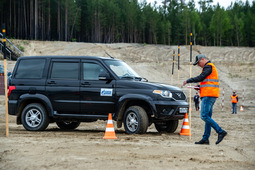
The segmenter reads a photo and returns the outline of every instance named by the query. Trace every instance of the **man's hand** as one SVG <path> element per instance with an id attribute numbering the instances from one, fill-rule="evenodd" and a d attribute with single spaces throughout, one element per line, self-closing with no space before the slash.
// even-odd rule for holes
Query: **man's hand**
<path id="1" fill-rule="evenodd" d="M 200 90 L 200 86 L 198 85 L 196 85 L 194 89 L 198 91 Z"/>
<path id="2" fill-rule="evenodd" d="M 184 87 L 187 83 L 186 79 L 183 83 L 183 85 Z"/>

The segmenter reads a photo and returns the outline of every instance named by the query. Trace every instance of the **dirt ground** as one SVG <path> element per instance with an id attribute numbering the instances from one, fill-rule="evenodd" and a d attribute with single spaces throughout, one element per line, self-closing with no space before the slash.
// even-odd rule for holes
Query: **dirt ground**
<path id="1" fill-rule="evenodd" d="M 45 169 L 49 170 L 68 169 L 227 169 L 255 169 L 255 121 L 254 117 L 255 109 L 254 103 L 255 93 L 255 48 L 213 47 L 193 46 L 193 58 L 200 53 L 206 54 L 217 67 L 220 81 L 220 96 L 214 106 L 213 118 L 228 134 L 219 145 L 215 145 L 218 136 L 213 129 L 210 139 L 210 145 L 195 145 L 194 142 L 201 139 L 204 128 L 204 123 L 200 118 L 200 112 L 192 110 L 190 123 L 192 136 L 190 141 L 188 136 L 179 135 L 184 120 L 179 121 L 178 128 L 174 134 L 158 133 L 152 123 L 145 135 L 128 135 L 124 132 L 124 128 L 119 129 L 115 128 L 117 140 L 103 140 L 107 121 L 100 121 L 89 123 L 82 123 L 75 131 L 62 131 L 55 124 L 51 124 L 44 132 L 34 132 L 26 131 L 22 125 L 16 125 L 14 116 L 9 116 L 9 137 L 5 138 L 5 113 L 4 96 L 0 96 L 0 169 L 7 170 L 14 170 L 19 169 L 23 170 Z M 99 44 L 56 42 L 22 41 L 15 41 L 25 47 L 24 55 L 28 56 L 37 55 L 80 55 L 107 56 L 106 52 L 115 57 L 124 60 L 140 75 L 150 81 L 171 84 L 172 59 L 173 49 L 177 54 L 177 46 L 129 44 Z M 178 80 L 177 61 L 175 64 L 174 81 L 173 85 L 178 86 L 189 77 L 190 71 L 189 57 L 190 53 L 189 46 L 181 46 L 181 51 L 179 77 L 179 84 Z M 238 109 L 242 103 L 245 110 L 235 115 L 231 115 L 231 106 L 230 97 L 233 90 L 237 91 L 239 98 Z M 192 76 L 198 75 L 202 69 L 192 66 Z M 189 88 L 183 87 L 184 92 L 189 100 Z M 8 68 L 12 70 L 15 62 L 8 61 Z M 224 90 L 224 106 L 222 108 L 223 92 Z M 191 96 L 196 95 L 193 89 Z M 244 89 L 244 104 L 242 99 L 243 95 Z M 4 60 L 0 60 L 1 65 Z"/>

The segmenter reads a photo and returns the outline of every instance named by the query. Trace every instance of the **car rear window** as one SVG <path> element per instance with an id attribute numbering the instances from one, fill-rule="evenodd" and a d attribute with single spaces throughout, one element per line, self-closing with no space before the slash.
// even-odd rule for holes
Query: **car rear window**
<path id="1" fill-rule="evenodd" d="M 19 63 L 15 76 L 15 78 L 20 79 L 38 79 L 42 78 L 43 72 L 45 65 L 46 60 L 44 59 L 31 59 L 27 60 L 21 60 Z"/>

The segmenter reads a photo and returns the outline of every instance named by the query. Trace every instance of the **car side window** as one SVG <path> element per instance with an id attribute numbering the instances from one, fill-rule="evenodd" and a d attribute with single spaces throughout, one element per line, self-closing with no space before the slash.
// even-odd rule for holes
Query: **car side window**
<path id="1" fill-rule="evenodd" d="M 88 63 L 83 63 L 83 80 L 99 80 L 99 75 L 102 73 L 106 72 L 104 68 L 100 65 L 96 63 L 92 63 L 86 62 Z"/>
<path id="2" fill-rule="evenodd" d="M 15 78 L 20 79 L 38 79 L 42 78 L 46 60 L 44 59 L 31 59 L 27 60 L 21 60 L 19 63 L 15 76 Z"/>
<path id="3" fill-rule="evenodd" d="M 79 78 L 79 63 L 77 62 L 53 62 L 52 66 L 51 75 L 50 79 L 63 79 L 74 80 L 78 80 Z"/>

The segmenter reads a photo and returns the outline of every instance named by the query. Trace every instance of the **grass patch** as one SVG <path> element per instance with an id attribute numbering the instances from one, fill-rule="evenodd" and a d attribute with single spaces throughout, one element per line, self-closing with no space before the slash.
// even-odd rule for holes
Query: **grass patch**
<path id="1" fill-rule="evenodd" d="M 25 48 L 23 46 L 19 45 L 17 46 L 23 53 L 25 50 Z"/>
<path id="2" fill-rule="evenodd" d="M 24 41 L 21 42 L 25 45 L 29 45 L 29 42 L 27 41 L 22 40 Z"/>

